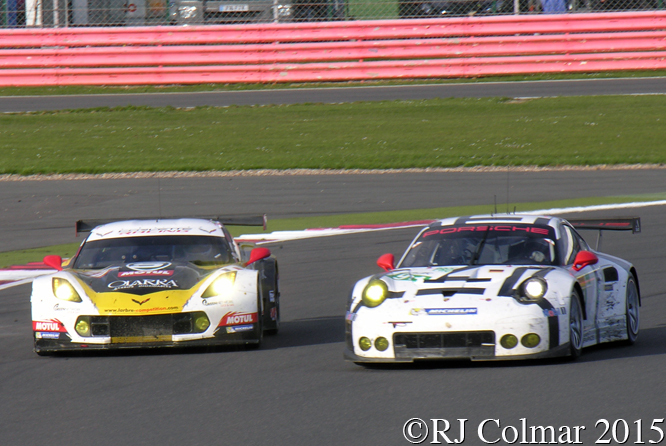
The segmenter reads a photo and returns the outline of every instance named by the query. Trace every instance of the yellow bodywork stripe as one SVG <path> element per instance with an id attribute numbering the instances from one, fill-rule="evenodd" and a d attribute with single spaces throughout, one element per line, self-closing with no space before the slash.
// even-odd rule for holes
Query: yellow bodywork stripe
<path id="1" fill-rule="evenodd" d="M 188 302 L 195 290 L 197 290 L 205 280 L 200 281 L 196 285 L 189 289 L 184 290 L 180 289 L 167 289 L 142 295 L 133 294 L 115 291 L 97 293 L 86 284 L 77 278 L 77 280 L 98 310 L 101 315 L 136 315 L 176 313 L 181 312 L 185 304 Z"/>

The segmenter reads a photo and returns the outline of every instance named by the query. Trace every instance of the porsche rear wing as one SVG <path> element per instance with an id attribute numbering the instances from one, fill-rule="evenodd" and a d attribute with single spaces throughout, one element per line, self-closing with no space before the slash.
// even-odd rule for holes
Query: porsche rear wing
<path id="1" fill-rule="evenodd" d="M 598 230 L 597 245 L 596 250 L 599 250 L 601 243 L 602 231 L 606 230 L 617 231 L 632 231 L 632 233 L 641 233 L 641 226 L 640 217 L 620 217 L 618 218 L 596 219 L 568 219 L 567 221 L 577 230 Z"/>
<path id="2" fill-rule="evenodd" d="M 191 218 L 198 218 L 210 220 L 218 222 L 226 226 L 262 226 L 264 230 L 266 230 L 267 222 L 267 218 L 266 214 L 258 216 L 243 216 L 233 217 L 211 216 L 197 216 Z M 75 225 L 76 236 L 80 233 L 86 233 L 91 231 L 96 227 L 102 225 L 119 221 L 129 220 L 124 218 L 122 219 L 104 219 L 78 220 Z M 156 218 L 140 218 L 136 220 L 154 221 L 159 220 L 183 218 L 181 217 L 158 217 Z"/>

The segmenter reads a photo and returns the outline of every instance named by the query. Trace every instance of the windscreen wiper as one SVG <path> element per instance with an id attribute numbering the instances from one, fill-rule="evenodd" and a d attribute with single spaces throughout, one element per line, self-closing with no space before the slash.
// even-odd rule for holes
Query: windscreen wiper
<path id="1" fill-rule="evenodd" d="M 485 232 L 483 237 L 476 250 L 470 261 L 469 266 L 475 265 L 478 261 L 481 253 L 485 245 L 490 229 L 489 225 Z"/>

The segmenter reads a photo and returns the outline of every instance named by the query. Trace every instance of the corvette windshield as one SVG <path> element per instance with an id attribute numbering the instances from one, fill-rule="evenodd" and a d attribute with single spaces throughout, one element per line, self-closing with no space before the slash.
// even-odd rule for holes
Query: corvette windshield
<path id="1" fill-rule="evenodd" d="M 419 267 L 453 265 L 486 265 L 505 264 L 528 265 L 557 265 L 557 255 L 554 230 L 547 226 L 512 224 L 464 225 L 429 229 L 423 232 L 408 250 L 400 267 Z"/>
<path id="2" fill-rule="evenodd" d="M 189 262 L 201 266 L 233 263 L 233 259 L 230 248 L 226 240 L 220 237 L 204 236 L 181 236 L 150 236 L 119 238 L 92 241 L 85 244 L 76 258 L 72 268 L 79 269 L 101 269 L 109 266 L 120 265 L 127 263 L 153 261 L 176 262 L 180 261 Z"/>

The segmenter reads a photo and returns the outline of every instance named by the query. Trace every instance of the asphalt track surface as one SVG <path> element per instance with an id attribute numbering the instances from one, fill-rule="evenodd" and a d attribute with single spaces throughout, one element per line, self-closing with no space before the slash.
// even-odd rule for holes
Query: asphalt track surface
<path id="1" fill-rule="evenodd" d="M 283 326 L 278 336 L 266 338 L 260 350 L 162 351 L 39 357 L 32 350 L 28 284 L 0 292 L 0 445 L 315 445 L 407 445 L 401 430 L 410 418 L 447 419 L 454 425 L 449 438 L 461 438 L 456 419 L 467 419 L 464 445 L 484 444 L 476 433 L 480 421 L 491 418 L 519 429 L 523 417 L 529 426 L 586 426 L 581 435 L 582 444 L 593 444 L 604 432 L 597 420 L 626 420 L 630 429 L 629 445 L 638 443 L 636 420 L 642 420 L 642 441 L 659 440 L 656 430 L 650 430 L 653 420 L 666 418 L 664 406 L 666 353 L 666 292 L 663 222 L 666 208 L 661 206 L 595 215 L 640 215 L 644 226 L 642 234 L 609 234 L 604 237 L 604 251 L 630 260 L 638 267 L 642 298 L 642 329 L 636 346 L 611 345 L 587 349 L 578 361 L 497 362 L 493 363 L 445 362 L 367 369 L 342 360 L 345 301 L 355 280 L 378 271 L 374 260 L 384 252 L 401 253 L 416 231 L 409 229 L 287 242 L 270 247 L 280 260 Z M 666 170 L 508 172 L 306 176 L 2 182 L 0 190 L 1 251 L 75 241 L 72 224 L 78 218 L 267 213 L 270 218 L 483 204 L 491 210 L 494 202 L 530 202 L 588 196 L 664 193 Z M 488 441 L 500 439 L 501 431 L 492 423 L 483 431 Z M 432 444 L 432 433 L 422 444 Z"/>
<path id="2" fill-rule="evenodd" d="M 598 420 L 626 420 L 631 430 L 628 445 L 637 442 L 636 420 L 642 420 L 642 441 L 658 440 L 657 432 L 649 429 L 654 419 L 665 418 L 666 312 L 664 234 L 665 206 L 603 213 L 603 215 L 640 215 L 644 226 L 641 234 L 612 233 L 604 237 L 604 251 L 630 259 L 638 269 L 643 302 L 640 340 L 633 347 L 611 345 L 587 349 L 578 362 L 554 361 L 485 363 L 445 362 L 368 369 L 343 361 L 343 322 L 347 295 L 355 280 L 378 271 L 374 260 L 386 251 L 399 255 L 416 231 L 409 229 L 287 242 L 272 247 L 280 262 L 283 324 L 279 335 L 267 338 L 260 350 L 170 351 L 41 357 L 32 352 L 28 284 L 0 291 L 0 445 L 9 445 L 357 445 L 406 445 L 401 428 L 410 418 L 459 420 L 467 418 L 464 445 L 482 445 L 476 429 L 483 419 L 499 419 L 502 426 L 520 426 L 521 417 L 533 426 L 583 426 L 581 444 L 593 444 L 603 433 L 602 426 L 594 427 Z M 249 213 L 259 210 L 282 216 L 484 203 L 492 206 L 491 194 L 507 190 L 507 173 L 395 175 L 162 180 L 162 207 L 176 213 L 218 210 L 226 198 L 239 194 L 227 209 Z M 94 181 L 2 183 L 3 209 L 10 198 L 24 197 L 3 215 L 4 243 L 32 244 L 32 239 L 51 233 L 55 242 L 65 242 L 72 225 L 58 227 L 79 215 L 102 217 L 113 211 L 127 217 L 155 206 L 157 180 Z M 558 197 L 664 192 L 664 170 L 510 173 L 508 185 L 513 200 L 535 201 Z M 489 442 L 500 438 L 501 431 L 492 423 L 483 432 Z M 456 426 L 449 438 L 461 437 Z M 44 218 L 31 221 L 38 211 Z M 21 208 L 22 214 L 6 217 Z M 423 444 L 432 444 L 432 433 Z"/>
<path id="3" fill-rule="evenodd" d="M 233 91 L 181 93 L 119 94 L 52 96 L 26 96 L 0 97 L 0 112 L 16 112 L 103 107 L 136 106 L 166 106 L 181 107 L 315 103 L 330 103 L 389 100 L 411 100 L 453 97 L 533 97 L 635 94 L 666 94 L 666 78 L 652 78 L 595 79 L 577 80 L 502 82 L 489 82 L 434 84 L 375 87 L 353 87 Z"/>

